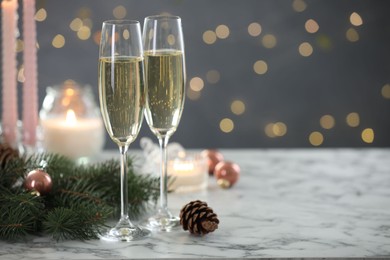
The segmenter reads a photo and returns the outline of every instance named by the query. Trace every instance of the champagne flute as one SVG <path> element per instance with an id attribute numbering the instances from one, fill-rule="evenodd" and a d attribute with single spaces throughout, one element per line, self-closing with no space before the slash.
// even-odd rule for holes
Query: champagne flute
<path id="1" fill-rule="evenodd" d="M 128 213 L 128 190 L 127 153 L 129 146 L 136 138 L 142 125 L 145 98 L 144 87 L 143 54 L 140 25 L 138 21 L 114 20 L 103 22 L 101 37 L 99 57 L 99 94 L 100 106 L 103 119 L 107 131 L 112 140 L 118 145 L 121 157 L 121 170 L 120 175 L 121 191 L 121 214 L 119 222 L 104 235 L 100 238 L 110 241 L 129 241 L 139 239 L 151 233 L 147 229 L 143 229 L 131 223 Z"/>
<path id="2" fill-rule="evenodd" d="M 160 203 L 156 214 L 149 218 L 147 226 L 152 229 L 156 229 L 162 231 L 171 231 L 173 227 L 178 226 L 179 222 L 179 218 L 172 215 L 167 206 L 167 145 L 170 137 L 177 129 L 183 110 L 185 95 L 185 75 L 184 44 L 180 17 L 159 15 L 146 17 L 144 22 L 143 35 L 145 66 L 146 110 L 145 108 L 145 116 L 151 131 L 158 137 L 161 153 L 160 182 Z"/>

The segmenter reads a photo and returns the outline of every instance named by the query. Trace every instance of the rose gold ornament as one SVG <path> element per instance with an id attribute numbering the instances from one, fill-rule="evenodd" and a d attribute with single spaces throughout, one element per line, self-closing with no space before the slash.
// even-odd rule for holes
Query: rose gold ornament
<path id="1" fill-rule="evenodd" d="M 36 169 L 31 171 L 27 174 L 27 175 L 24 182 L 24 188 L 29 191 L 37 191 L 41 196 L 50 192 L 52 188 L 52 180 L 49 174 L 44 171 L 44 170 L 40 169 Z"/>
<path id="2" fill-rule="evenodd" d="M 218 185 L 222 187 L 223 188 L 229 188 L 236 183 L 239 178 L 240 172 L 240 167 L 236 164 L 232 162 L 226 161 L 224 162 L 219 162 L 215 167 L 214 172 L 214 176 L 216 177 Z"/>
<path id="3" fill-rule="evenodd" d="M 203 156 L 207 159 L 208 165 L 208 170 L 210 175 L 212 175 L 214 172 L 215 166 L 220 162 L 224 160 L 224 158 L 222 154 L 219 151 L 211 149 L 208 149 L 201 152 L 202 157 Z"/>

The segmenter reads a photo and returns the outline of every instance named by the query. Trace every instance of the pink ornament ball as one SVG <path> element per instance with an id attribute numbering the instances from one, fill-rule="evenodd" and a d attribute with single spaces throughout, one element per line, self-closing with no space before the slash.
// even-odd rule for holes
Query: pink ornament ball
<path id="1" fill-rule="evenodd" d="M 214 171 L 215 168 L 218 163 L 224 160 L 224 158 L 222 154 L 217 150 L 213 149 L 206 149 L 201 152 L 201 155 L 207 159 L 209 176 L 210 175 L 213 175 Z"/>
<path id="2" fill-rule="evenodd" d="M 51 191 L 52 187 L 52 180 L 49 174 L 44 171 L 44 170 L 40 169 L 36 169 L 31 171 L 27 174 L 27 175 L 24 182 L 24 188 L 29 191 L 36 191 L 40 194 L 38 195 L 43 195 L 47 194 Z"/>
<path id="3" fill-rule="evenodd" d="M 240 175 L 240 166 L 232 162 L 226 161 L 222 161 L 224 162 L 219 162 L 215 167 L 214 171 L 214 175 L 217 180 L 218 185 L 222 187 L 223 188 L 229 188 L 233 186 L 238 180 Z"/>

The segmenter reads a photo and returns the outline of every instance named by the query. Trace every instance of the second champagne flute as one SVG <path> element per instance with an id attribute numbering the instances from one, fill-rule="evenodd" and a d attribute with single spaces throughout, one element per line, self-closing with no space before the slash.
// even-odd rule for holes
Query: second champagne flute
<path id="1" fill-rule="evenodd" d="M 181 18 L 176 16 L 166 16 L 159 15 L 146 17 L 144 22 L 143 35 L 145 66 L 146 110 L 145 108 L 145 114 L 147 122 L 151 130 L 157 137 L 159 141 L 161 153 L 160 196 L 160 203 L 156 214 L 148 219 L 147 227 L 163 231 L 169 231 L 179 224 L 179 218 L 172 215 L 168 209 L 167 196 L 167 152 L 166 148 L 170 137 L 177 129 L 183 110 L 185 95 L 185 76 L 184 46 L 181 22 Z"/>

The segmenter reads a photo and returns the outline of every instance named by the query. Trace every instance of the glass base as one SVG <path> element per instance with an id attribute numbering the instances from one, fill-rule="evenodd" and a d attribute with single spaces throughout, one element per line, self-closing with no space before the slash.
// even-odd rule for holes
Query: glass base
<path id="1" fill-rule="evenodd" d="M 155 231 L 159 231 L 168 232 L 173 231 L 177 226 L 178 228 L 180 224 L 180 220 L 179 218 L 174 216 L 168 211 L 163 211 L 159 210 L 156 214 L 151 217 L 148 218 L 146 225 L 147 228 L 152 230 Z"/>
<path id="2" fill-rule="evenodd" d="M 128 218 L 125 218 L 120 220 L 115 227 L 112 228 L 100 237 L 101 240 L 113 242 L 127 242 L 141 239 L 150 235 L 151 232 L 149 230 L 133 225 Z"/>

